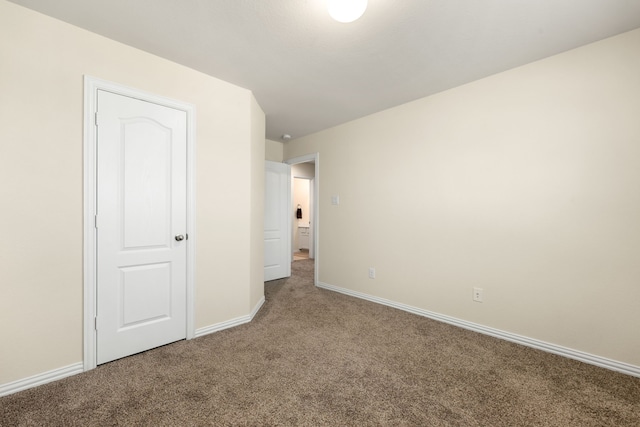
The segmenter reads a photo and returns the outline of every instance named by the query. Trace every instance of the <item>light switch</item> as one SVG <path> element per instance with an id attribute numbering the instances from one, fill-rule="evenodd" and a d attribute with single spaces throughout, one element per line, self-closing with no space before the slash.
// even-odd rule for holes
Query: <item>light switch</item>
<path id="1" fill-rule="evenodd" d="M 339 205 L 340 201 L 339 200 L 339 195 L 332 195 L 331 198 L 331 204 L 334 205 Z"/>

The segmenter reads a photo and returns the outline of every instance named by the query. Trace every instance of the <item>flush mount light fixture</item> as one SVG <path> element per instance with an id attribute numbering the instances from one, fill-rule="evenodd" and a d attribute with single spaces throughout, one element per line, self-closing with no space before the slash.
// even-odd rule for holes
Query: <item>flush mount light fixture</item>
<path id="1" fill-rule="evenodd" d="M 331 17 L 335 20 L 342 23 L 347 23 L 355 21 L 363 15 L 367 7 L 367 0 L 328 0 L 328 11 Z"/>

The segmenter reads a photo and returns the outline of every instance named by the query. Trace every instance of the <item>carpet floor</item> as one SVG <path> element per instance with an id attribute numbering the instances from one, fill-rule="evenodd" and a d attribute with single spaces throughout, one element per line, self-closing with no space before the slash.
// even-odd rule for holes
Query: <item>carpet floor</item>
<path id="1" fill-rule="evenodd" d="M 0 426 L 191 426 L 204 425 L 227 426 L 625 426 L 640 426 L 640 379 L 514 344 L 384 306 L 313 287 L 313 260 L 293 262 L 291 278 L 265 283 L 266 303 L 251 323 L 188 341 L 182 341 L 99 366 L 96 370 L 0 398 Z"/>

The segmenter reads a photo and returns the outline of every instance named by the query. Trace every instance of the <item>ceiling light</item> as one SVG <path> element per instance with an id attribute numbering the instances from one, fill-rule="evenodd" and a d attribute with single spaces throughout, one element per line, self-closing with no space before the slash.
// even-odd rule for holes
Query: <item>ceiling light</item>
<path id="1" fill-rule="evenodd" d="M 367 7 L 367 0 L 329 0 L 328 5 L 328 11 L 331 17 L 338 22 L 347 23 L 354 21 L 361 17 L 364 13 Z"/>

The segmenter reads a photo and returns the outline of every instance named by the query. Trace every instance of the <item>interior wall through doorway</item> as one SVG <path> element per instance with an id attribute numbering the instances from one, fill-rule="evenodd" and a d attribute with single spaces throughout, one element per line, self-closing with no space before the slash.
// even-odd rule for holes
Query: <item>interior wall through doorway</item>
<path id="1" fill-rule="evenodd" d="M 292 165 L 291 171 L 292 175 L 292 245 L 293 259 L 314 258 L 308 255 L 314 253 L 309 249 L 312 242 L 310 234 L 313 208 L 312 203 L 311 192 L 313 191 L 312 184 L 315 173 L 315 164 L 310 162 Z"/>

